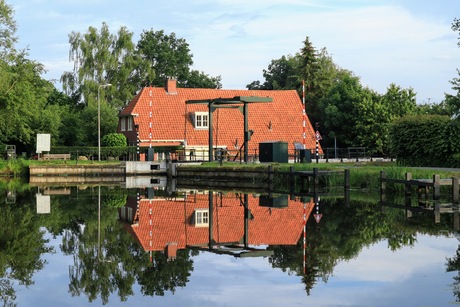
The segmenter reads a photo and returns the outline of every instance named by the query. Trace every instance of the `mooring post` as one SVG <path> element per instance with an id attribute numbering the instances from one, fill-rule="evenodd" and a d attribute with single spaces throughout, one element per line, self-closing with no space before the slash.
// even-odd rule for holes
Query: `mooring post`
<path id="1" fill-rule="evenodd" d="M 433 175 L 433 200 L 439 200 L 440 198 L 440 175 Z"/>
<path id="2" fill-rule="evenodd" d="M 295 184 L 296 182 L 294 172 L 294 167 L 292 166 L 290 166 L 289 180 L 290 184 L 290 190 L 291 200 L 293 200 L 293 196 L 292 196 L 295 192 Z"/>
<path id="3" fill-rule="evenodd" d="M 314 186 L 315 192 L 316 190 L 317 185 L 319 185 L 319 172 L 318 168 L 313 168 Z"/>
<path id="4" fill-rule="evenodd" d="M 380 171 L 380 199 L 381 203 L 387 202 L 386 201 L 386 172 L 384 171 Z"/>
<path id="5" fill-rule="evenodd" d="M 459 211 L 457 210 L 453 212 L 453 229 L 456 231 L 458 231 L 460 227 Z"/>
<path id="6" fill-rule="evenodd" d="M 412 174 L 410 173 L 406 173 L 405 176 L 405 182 L 406 180 L 405 187 L 405 193 L 406 197 L 408 194 L 410 197 L 411 191 L 411 186 L 410 182 L 412 179 Z"/>
<path id="7" fill-rule="evenodd" d="M 344 187 L 345 191 L 349 190 L 350 188 L 350 171 L 349 169 L 345 169 L 344 172 Z"/>
<path id="8" fill-rule="evenodd" d="M 350 171 L 349 169 L 345 169 L 344 172 L 344 188 L 345 204 L 348 208 L 350 205 Z"/>
<path id="9" fill-rule="evenodd" d="M 273 167 L 274 166 L 270 165 L 268 167 L 268 176 L 269 186 L 269 190 L 272 190 L 273 186 L 273 177 L 274 179 Z"/>
<path id="10" fill-rule="evenodd" d="M 406 180 L 405 187 L 405 200 L 406 206 L 410 206 L 411 204 L 411 185 L 410 181 L 412 180 L 412 174 L 410 173 L 406 173 L 405 176 L 405 182 Z"/>
<path id="11" fill-rule="evenodd" d="M 459 197 L 459 178 L 457 177 L 452 177 L 452 200 L 453 204 L 460 204 Z"/>

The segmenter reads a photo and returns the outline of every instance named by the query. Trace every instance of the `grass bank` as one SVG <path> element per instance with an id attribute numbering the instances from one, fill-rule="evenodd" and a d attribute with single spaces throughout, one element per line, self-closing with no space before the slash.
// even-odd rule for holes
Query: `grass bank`
<path id="1" fill-rule="evenodd" d="M 426 168 L 405 167 L 396 165 L 394 162 L 366 162 L 344 163 L 298 163 L 294 164 L 290 163 L 267 163 L 259 164 L 253 163 L 243 164 L 228 162 L 221 165 L 217 162 L 206 162 L 200 165 L 191 165 L 186 168 L 214 169 L 216 168 L 229 169 L 243 169 L 264 171 L 268 169 L 268 166 L 272 166 L 274 171 L 287 172 L 292 168 L 296 171 L 310 171 L 317 167 L 321 171 L 338 171 L 336 175 L 327 176 L 327 184 L 333 186 L 340 185 L 343 180 L 343 176 L 340 172 L 346 169 L 350 169 L 350 186 L 354 189 L 359 189 L 373 191 L 379 190 L 380 186 L 379 180 L 381 171 L 385 171 L 387 178 L 404 179 L 406 173 L 412 173 L 412 179 L 431 179 L 434 175 L 438 175 L 442 178 L 460 177 L 460 169 Z M 402 185 L 395 185 L 394 189 L 402 188 Z"/>
<path id="2" fill-rule="evenodd" d="M 310 171 L 314 168 L 321 170 L 343 171 L 345 169 L 350 169 L 350 181 L 351 187 L 356 189 L 379 190 L 379 177 L 382 170 L 386 172 L 387 178 L 404 179 L 407 172 L 412 173 L 413 179 L 425 179 L 432 178 L 433 175 L 439 175 L 443 178 L 460 177 L 460 169 L 455 170 L 438 168 L 422 168 L 402 167 L 390 162 L 366 162 L 344 163 L 272 163 L 253 163 L 243 164 L 232 162 L 225 162 L 221 165 L 217 162 L 206 162 L 199 165 L 184 165 L 180 167 L 216 170 L 214 169 L 218 168 L 222 169 L 255 170 L 266 171 L 270 165 L 275 171 L 284 172 L 289 172 L 292 167 L 296 171 Z M 48 165 L 77 164 L 76 160 L 66 160 L 41 161 L 22 159 L 14 160 L 0 160 L 0 177 L 7 177 L 18 178 L 22 177 L 27 178 L 29 165 Z M 78 165 L 92 165 L 103 164 L 101 165 L 119 164 L 119 161 L 78 161 Z M 335 176 L 328 176 L 328 184 L 333 185 L 339 184 L 343 177 L 339 174 Z"/>
<path id="3" fill-rule="evenodd" d="M 19 158 L 14 160 L 0 160 L 0 177 L 11 178 L 15 178 L 28 177 L 29 173 L 29 165 L 76 165 L 74 164 L 82 165 L 93 165 L 97 164 L 106 165 L 117 165 L 121 163 L 118 161 L 89 161 L 79 160 L 78 162 L 75 160 L 60 160 L 44 161 L 24 159 Z"/>

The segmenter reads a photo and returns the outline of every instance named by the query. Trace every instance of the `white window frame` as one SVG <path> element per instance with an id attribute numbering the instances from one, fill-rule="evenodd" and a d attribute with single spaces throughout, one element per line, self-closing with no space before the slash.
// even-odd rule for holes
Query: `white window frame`
<path id="1" fill-rule="evenodd" d="M 207 112 L 195 112 L 195 128 L 198 129 L 209 129 L 209 113 Z"/>
<path id="2" fill-rule="evenodd" d="M 209 225 L 209 209 L 197 209 L 195 210 L 194 219 L 195 227 L 208 227 Z"/>
<path id="3" fill-rule="evenodd" d="M 133 116 L 132 118 L 131 116 L 127 118 L 128 122 L 128 126 L 127 130 L 130 131 L 134 130 L 133 129 Z"/>
<path id="4" fill-rule="evenodd" d="M 120 120 L 120 131 L 126 131 L 126 117 L 121 117 Z"/>

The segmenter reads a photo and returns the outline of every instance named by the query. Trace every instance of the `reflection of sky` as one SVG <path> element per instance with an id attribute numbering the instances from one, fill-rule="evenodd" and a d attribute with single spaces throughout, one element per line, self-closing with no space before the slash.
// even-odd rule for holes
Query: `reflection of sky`
<path id="1" fill-rule="evenodd" d="M 128 298 L 127 302 L 120 302 L 116 294 L 110 296 L 108 306 L 146 305 L 159 306 L 319 306 L 450 306 L 455 301 L 451 287 L 455 273 L 445 273 L 446 258 L 454 258 L 458 244 L 457 239 L 425 236 L 419 236 L 415 247 L 405 247 L 394 252 L 388 249 L 386 242 L 381 242 L 364 249 L 357 258 L 337 265 L 326 284 L 319 279 L 308 297 L 299 276 L 290 276 L 279 269 L 272 269 L 266 258 L 237 258 L 203 252 L 198 256 L 193 258 L 194 268 L 186 287 L 177 289 L 174 295 L 168 292 L 162 297 L 144 297 L 140 294 L 139 287 L 135 286 L 135 295 Z M 21 287 L 17 293 L 17 306 L 77 306 L 88 305 L 87 296 L 73 297 L 68 293 L 69 275 L 69 266 L 73 264 L 73 256 L 62 256 L 59 246 L 62 237 L 50 241 L 58 253 L 44 256 L 48 263 L 45 268 L 34 275 L 35 284 L 28 288 Z M 94 306 L 102 305 L 100 299 L 90 304 Z"/>

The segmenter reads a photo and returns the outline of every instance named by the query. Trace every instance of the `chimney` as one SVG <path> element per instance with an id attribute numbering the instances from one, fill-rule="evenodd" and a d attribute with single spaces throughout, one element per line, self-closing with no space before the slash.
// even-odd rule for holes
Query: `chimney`
<path id="1" fill-rule="evenodd" d="M 177 94 L 176 83 L 177 82 L 176 79 L 167 79 L 166 82 L 165 86 L 167 94 Z"/>
<path id="2" fill-rule="evenodd" d="M 167 243 L 166 249 L 166 253 L 167 255 L 168 261 L 173 260 L 175 260 L 177 255 L 177 248 L 178 250 L 177 242 L 170 242 L 172 243 Z"/>

